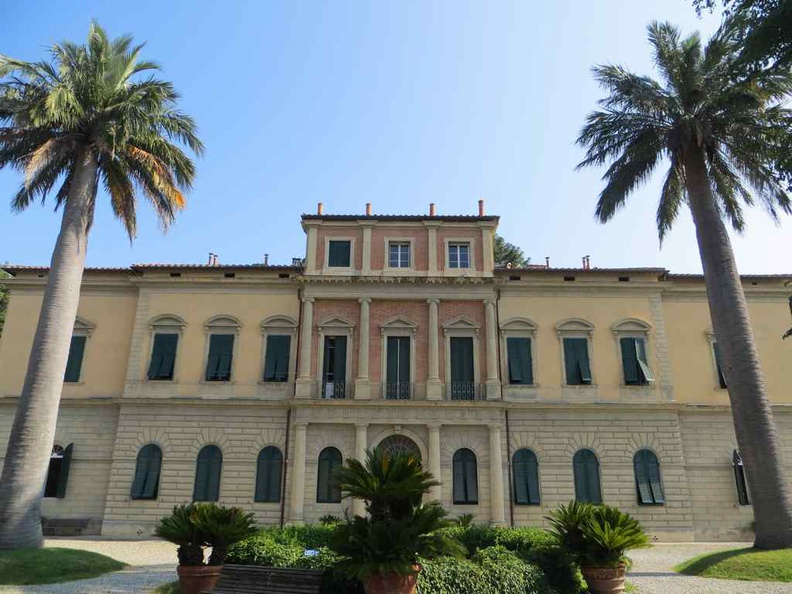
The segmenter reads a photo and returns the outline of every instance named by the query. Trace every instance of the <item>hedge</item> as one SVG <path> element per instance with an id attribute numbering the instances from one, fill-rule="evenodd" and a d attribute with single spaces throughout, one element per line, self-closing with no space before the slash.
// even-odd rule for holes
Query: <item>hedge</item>
<path id="1" fill-rule="evenodd" d="M 502 528 L 482 526 L 473 526 L 467 528 L 455 527 L 446 529 L 464 543 L 468 550 L 468 559 L 443 558 L 423 561 L 418 583 L 418 594 L 578 594 L 581 590 L 578 573 L 570 559 L 558 549 L 549 533 L 537 528 Z M 350 582 L 332 571 L 339 557 L 327 547 L 334 526 L 307 525 L 278 528 L 267 528 L 255 536 L 231 547 L 226 563 L 323 569 L 327 570 L 322 590 L 326 594 L 352 594 L 363 590 L 358 582 Z M 313 556 L 305 556 L 305 549 L 313 549 L 318 553 Z"/>

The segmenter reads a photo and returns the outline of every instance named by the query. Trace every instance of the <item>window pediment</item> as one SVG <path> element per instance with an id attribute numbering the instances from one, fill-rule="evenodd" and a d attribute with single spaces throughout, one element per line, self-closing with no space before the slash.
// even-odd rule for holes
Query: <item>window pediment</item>
<path id="1" fill-rule="evenodd" d="M 332 316 L 334 317 L 327 318 L 317 325 L 319 333 L 325 333 L 334 331 L 351 332 L 355 325 L 349 320 L 340 316 Z"/>
<path id="2" fill-rule="evenodd" d="M 501 333 L 507 333 L 520 332 L 528 334 L 532 334 L 536 332 L 538 328 L 537 324 L 528 318 L 520 317 L 513 317 L 501 324 Z"/>
<path id="3" fill-rule="evenodd" d="M 205 328 L 207 332 L 237 332 L 242 326 L 241 322 L 235 317 L 224 315 L 211 317 L 205 324 Z"/>
<path id="4" fill-rule="evenodd" d="M 615 334 L 624 333 L 635 333 L 646 334 L 651 330 L 651 326 L 647 323 L 637 318 L 626 318 L 616 323 L 611 327 Z"/>
<path id="5" fill-rule="evenodd" d="M 381 324 L 380 329 L 382 334 L 389 332 L 397 331 L 407 333 L 415 333 L 418 328 L 417 324 L 401 316 L 396 316 Z"/>
<path id="6" fill-rule="evenodd" d="M 557 323 L 555 327 L 559 334 L 568 333 L 588 334 L 589 335 L 593 333 L 594 325 L 587 321 L 580 318 L 570 318 Z"/>
<path id="7" fill-rule="evenodd" d="M 292 333 L 296 332 L 297 326 L 297 321 L 288 316 L 283 316 L 278 315 L 269 317 L 263 321 L 260 326 L 262 332 L 269 332 L 280 331 Z"/>
<path id="8" fill-rule="evenodd" d="M 95 328 L 95 324 L 92 323 L 78 316 L 77 316 L 74 323 L 73 332 L 73 336 L 88 336 L 92 333 Z"/>
<path id="9" fill-rule="evenodd" d="M 153 318 L 149 323 L 150 330 L 166 330 L 170 329 L 176 331 L 182 330 L 186 325 L 186 321 L 182 318 L 173 314 L 164 314 Z"/>
<path id="10" fill-rule="evenodd" d="M 446 322 L 442 325 L 445 335 L 457 333 L 468 334 L 478 334 L 480 326 L 464 316 L 461 316 Z"/>

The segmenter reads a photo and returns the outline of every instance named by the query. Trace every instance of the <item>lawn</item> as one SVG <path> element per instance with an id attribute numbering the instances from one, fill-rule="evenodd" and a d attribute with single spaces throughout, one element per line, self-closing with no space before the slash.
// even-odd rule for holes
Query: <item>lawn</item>
<path id="1" fill-rule="evenodd" d="M 57 583 L 93 577 L 124 568 L 124 563 L 94 552 L 62 548 L 42 548 L 0 552 L 0 585 L 24 585 Z"/>
<path id="2" fill-rule="evenodd" d="M 692 575 L 713 578 L 756 581 L 792 582 L 792 549 L 787 549 L 772 551 L 764 551 L 751 548 L 745 548 L 712 553 L 693 558 L 677 566 L 675 570 L 686 575 Z"/>
<path id="3" fill-rule="evenodd" d="M 153 591 L 153 594 L 179 594 L 180 591 L 179 580 L 167 583 L 160 586 Z"/>

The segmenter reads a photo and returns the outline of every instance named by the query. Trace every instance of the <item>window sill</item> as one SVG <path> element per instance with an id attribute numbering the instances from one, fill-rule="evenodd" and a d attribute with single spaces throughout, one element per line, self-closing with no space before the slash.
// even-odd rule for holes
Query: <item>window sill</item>
<path id="1" fill-rule="evenodd" d="M 288 380 L 282 381 L 264 380 L 260 380 L 256 383 L 263 386 L 281 388 L 286 388 L 294 383 Z"/>
<path id="2" fill-rule="evenodd" d="M 506 387 L 510 388 L 523 389 L 530 389 L 539 388 L 540 384 L 536 383 L 528 384 L 508 383 L 507 382 Z"/>
<path id="3" fill-rule="evenodd" d="M 565 388 L 582 389 L 593 389 L 598 387 L 598 385 L 593 383 L 591 384 L 563 384 L 564 389 Z"/>
<path id="4" fill-rule="evenodd" d="M 208 380 L 204 379 L 199 381 L 199 384 L 204 385 L 232 385 L 236 384 L 236 380 Z"/>
<path id="5" fill-rule="evenodd" d="M 166 379 L 153 379 L 147 378 L 143 380 L 144 383 L 161 384 L 169 384 L 178 383 L 176 378 Z"/>

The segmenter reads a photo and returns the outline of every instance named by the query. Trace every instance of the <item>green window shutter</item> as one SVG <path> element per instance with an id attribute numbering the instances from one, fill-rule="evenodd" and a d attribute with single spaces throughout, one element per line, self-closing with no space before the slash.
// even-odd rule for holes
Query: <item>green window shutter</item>
<path id="1" fill-rule="evenodd" d="M 222 469 L 222 452 L 217 446 L 211 445 L 207 445 L 202 448 L 198 456 L 196 466 L 196 472 L 193 497 L 193 501 L 218 501 L 219 497 L 220 481 Z"/>
<path id="2" fill-rule="evenodd" d="M 149 380 L 173 380 L 176 352 L 179 334 L 161 334 L 157 333 L 154 337 L 151 360 L 148 373 Z"/>
<path id="3" fill-rule="evenodd" d="M 588 340 L 584 338 L 577 339 L 576 348 L 578 352 L 578 370 L 582 385 L 583 384 L 588 385 L 592 383 L 592 376 L 590 367 L 588 347 Z"/>
<path id="4" fill-rule="evenodd" d="M 519 337 L 521 338 L 507 338 L 507 350 L 509 369 L 509 380 L 511 384 L 533 385 L 533 381 L 531 339 L 529 338 Z"/>
<path id="5" fill-rule="evenodd" d="M 389 336 L 386 342 L 386 379 L 387 389 L 386 393 L 392 397 L 401 397 L 409 393 L 408 388 L 410 381 L 410 370 L 411 364 L 410 355 L 410 338 L 406 336 Z"/>
<path id="6" fill-rule="evenodd" d="M 291 335 L 268 335 L 267 339 L 265 363 L 264 377 L 264 381 L 280 382 L 284 382 L 288 381 Z"/>
<path id="7" fill-rule="evenodd" d="M 525 449 L 520 449 L 515 454 L 513 460 L 513 468 L 515 487 L 515 502 L 520 505 L 538 505 L 540 501 L 538 474 L 538 463 L 535 455 L 531 450 Z"/>
<path id="8" fill-rule="evenodd" d="M 146 444 L 138 453 L 135 472 L 131 490 L 131 499 L 156 499 L 157 497 L 162 458 L 162 450 L 155 444 Z"/>
<path id="9" fill-rule="evenodd" d="M 63 458 L 61 464 L 60 472 L 57 483 L 55 497 L 60 499 L 65 498 L 71 463 L 73 452 L 73 444 L 69 444 L 63 451 Z"/>
<path id="10" fill-rule="evenodd" d="M 477 466 L 475 454 L 470 450 L 465 447 L 455 452 L 453 459 L 453 482 L 454 504 L 478 504 L 477 470 Z"/>
<path id="11" fill-rule="evenodd" d="M 649 455 L 647 458 L 647 472 L 653 500 L 654 504 L 664 504 L 665 500 L 660 473 L 660 469 L 659 462 L 655 454 L 647 451 Z"/>
<path id="12" fill-rule="evenodd" d="M 634 469 L 637 493 L 639 504 L 651 504 L 655 503 L 650 480 L 649 459 L 652 454 L 647 450 L 639 450 L 634 457 Z"/>
<path id="13" fill-rule="evenodd" d="M 635 342 L 637 362 L 642 378 L 643 384 L 654 382 L 654 375 L 649 366 L 646 351 L 646 343 L 644 338 L 638 338 Z"/>
<path id="14" fill-rule="evenodd" d="M 641 378 L 638 365 L 638 360 L 636 352 L 636 338 L 621 338 L 620 341 L 625 385 L 637 385 L 641 383 Z"/>
<path id="15" fill-rule="evenodd" d="M 742 457 L 738 451 L 734 449 L 733 456 L 733 467 L 738 498 L 739 505 L 749 505 L 750 503 L 747 485 Z"/>
<path id="16" fill-rule="evenodd" d="M 580 339 L 564 338 L 563 341 L 565 368 L 566 384 L 571 385 L 577 385 L 581 383 L 579 375 L 577 357 L 577 350 L 575 347 L 575 341 Z"/>
<path id="17" fill-rule="evenodd" d="M 269 446 L 260 451 L 257 462 L 256 485 L 254 501 L 259 502 L 279 502 L 281 494 L 282 455 L 279 449 L 273 446 Z"/>
<path id="18" fill-rule="evenodd" d="M 410 348 L 410 337 L 399 337 L 399 367 L 398 380 L 402 385 L 410 382 L 411 357 Z"/>
<path id="19" fill-rule="evenodd" d="M 719 386 L 722 390 L 727 388 L 725 377 L 723 373 L 720 355 L 717 343 L 713 342 L 713 348 L 718 378 Z"/>
<path id="20" fill-rule="evenodd" d="M 350 241 L 336 240 L 329 241 L 328 265 L 331 267 L 349 267 L 351 259 L 351 245 Z"/>
<path id="21" fill-rule="evenodd" d="M 591 450 L 584 449 L 578 451 L 573 458 L 573 465 L 575 488 L 575 496 L 578 501 L 594 503 L 598 504 L 602 502 L 599 476 L 599 465 L 596 456 Z"/>
<path id="22" fill-rule="evenodd" d="M 327 447 L 320 454 L 318 464 L 317 489 L 317 503 L 339 503 L 341 499 L 340 489 L 335 480 L 335 474 L 337 470 L 342 464 L 342 457 L 340 451 L 333 447 Z"/>
<path id="23" fill-rule="evenodd" d="M 233 348 L 235 336 L 232 334 L 212 334 L 210 338 L 209 352 L 205 379 L 208 381 L 228 381 L 230 377 L 233 354 Z"/>
<path id="24" fill-rule="evenodd" d="M 335 382 L 346 382 L 347 354 L 347 336 L 336 336 L 335 341 L 334 374 Z"/>
<path id="25" fill-rule="evenodd" d="M 83 359 L 85 346 L 87 338 L 86 336 L 72 336 L 70 346 L 64 378 L 64 382 L 76 383 L 80 381 L 81 370 Z"/>

